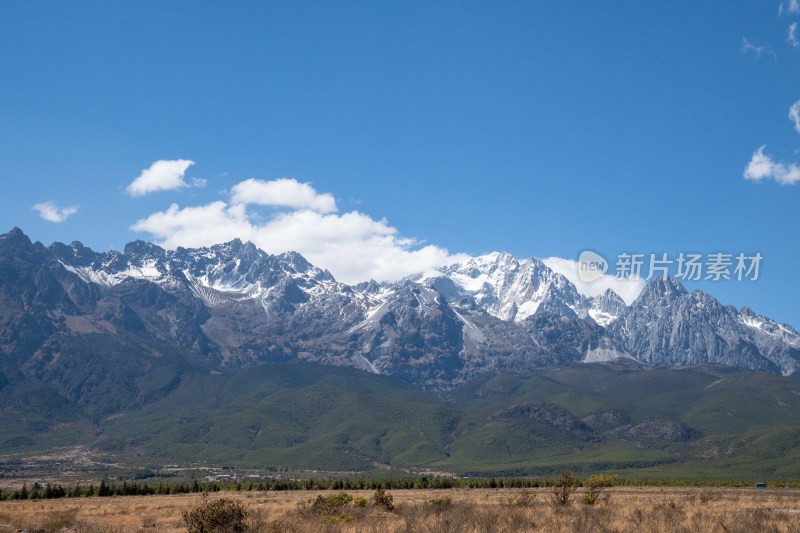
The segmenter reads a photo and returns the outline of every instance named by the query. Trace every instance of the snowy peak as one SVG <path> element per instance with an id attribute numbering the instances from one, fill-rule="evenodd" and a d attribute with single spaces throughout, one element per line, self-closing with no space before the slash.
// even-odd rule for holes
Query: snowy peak
<path id="1" fill-rule="evenodd" d="M 759 334 L 768 336 L 779 342 L 785 343 L 795 347 L 800 348 L 800 333 L 791 326 L 787 324 L 780 324 L 769 318 L 758 314 L 748 307 L 743 307 L 738 313 L 738 321 L 744 326 L 753 330 Z"/>
<path id="2" fill-rule="evenodd" d="M 590 304 L 589 314 L 594 321 L 602 326 L 606 326 L 618 318 L 624 312 L 627 307 L 625 303 L 620 296 L 611 289 L 608 289 L 601 295 L 589 298 Z"/>
<path id="3" fill-rule="evenodd" d="M 522 321 L 538 312 L 543 312 L 584 318 L 588 317 L 588 302 L 565 277 L 553 271 L 538 259 L 531 258 L 520 261 L 509 253 L 494 252 L 444 267 L 435 273 L 416 277 L 417 280 L 435 288 L 449 300 L 454 301 L 467 296 L 473 298 L 478 305 L 490 314 L 503 320 Z"/>
<path id="4" fill-rule="evenodd" d="M 701 290 L 690 293 L 678 282 L 671 278 L 653 280 L 630 307 L 612 290 L 588 299 L 570 282 L 535 258 L 520 260 L 507 253 L 491 253 L 446 266 L 434 272 L 391 283 L 365 282 L 351 287 L 337 282 L 328 272 L 314 266 L 296 252 L 271 255 L 239 239 L 205 248 L 167 250 L 141 240 L 128 244 L 123 251 L 95 252 L 76 241 L 70 244 L 34 245 L 20 230 L 0 236 L 0 251 L 11 271 L 23 264 L 60 280 L 46 285 L 47 291 L 61 287 L 76 299 L 72 304 L 61 298 L 64 316 L 98 313 L 87 318 L 72 318 L 57 326 L 72 334 L 109 328 L 107 321 L 120 316 L 119 327 L 151 328 L 157 338 L 174 337 L 183 347 L 194 346 L 204 354 L 215 353 L 228 365 L 241 361 L 301 359 L 325 363 L 353 365 L 439 388 L 496 368 L 522 369 L 579 361 L 602 361 L 628 356 L 653 366 L 712 363 L 800 376 L 800 334 L 788 325 L 779 324 L 748 309 L 725 306 Z M 95 307 L 87 303 L 96 298 L 103 302 Z M 95 285 L 87 289 L 80 281 Z"/>
<path id="5" fill-rule="evenodd" d="M 142 279 L 165 285 L 189 283 L 195 288 L 195 292 L 209 303 L 218 303 L 218 299 L 209 293 L 206 289 L 224 293 L 239 293 L 243 296 L 257 298 L 264 295 L 266 290 L 279 285 L 293 294 L 292 299 L 299 301 L 303 299 L 294 288 L 309 288 L 320 283 L 337 285 L 330 273 L 313 266 L 298 253 L 290 252 L 278 255 L 271 255 L 259 249 L 253 243 L 236 240 L 206 248 L 189 249 L 180 247 L 175 250 L 166 250 L 156 245 L 139 240 L 128 244 L 122 253 L 112 250 L 106 253 L 95 253 L 76 241 L 69 246 L 54 242 L 49 250 L 65 267 L 86 281 L 105 286 L 114 286 L 128 279 Z"/>

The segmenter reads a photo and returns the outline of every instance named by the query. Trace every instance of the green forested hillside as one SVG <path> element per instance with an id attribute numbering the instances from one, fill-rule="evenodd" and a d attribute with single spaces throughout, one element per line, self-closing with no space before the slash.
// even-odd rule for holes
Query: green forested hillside
<path id="1" fill-rule="evenodd" d="M 447 393 L 431 394 L 396 379 L 347 368 L 298 364 L 264 365 L 228 374 L 210 374 L 187 378 L 164 397 L 91 424 L 78 407 L 66 403 L 49 416 L 41 404 L 25 420 L 65 418 L 66 424 L 2 425 L 3 448 L 6 452 L 21 442 L 32 448 L 87 440 L 102 454 L 135 455 L 166 461 L 189 461 L 220 465 L 340 471 L 362 471 L 376 468 L 419 469 L 475 475 L 548 475 L 567 467 L 582 472 L 612 471 L 630 478 L 744 478 L 787 479 L 800 476 L 800 380 L 716 366 L 651 369 L 628 363 L 556 366 L 533 373 L 488 375 Z M 22 407 L 4 399 L 4 421 Z"/>

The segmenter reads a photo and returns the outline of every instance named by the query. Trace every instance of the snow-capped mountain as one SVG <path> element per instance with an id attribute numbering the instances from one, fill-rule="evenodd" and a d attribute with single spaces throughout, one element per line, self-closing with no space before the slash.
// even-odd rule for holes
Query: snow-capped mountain
<path id="1" fill-rule="evenodd" d="M 631 358 L 652 366 L 709 362 L 794 375 L 800 367 L 800 333 L 749 310 L 722 306 L 713 297 L 698 291 L 689 294 L 675 280 L 655 280 L 630 307 L 611 291 L 590 299 L 579 293 L 573 284 L 537 259 L 519 260 L 508 254 L 492 253 L 448 266 L 439 271 L 391 283 L 367 282 L 352 286 L 337 282 L 330 273 L 312 265 L 297 253 L 272 255 L 239 240 L 206 248 L 167 250 L 138 240 L 121 251 L 95 252 L 78 243 L 33 244 L 18 228 L 0 237 L 0 365 L 54 382 L 71 394 L 127 383 L 131 400 L 172 386 L 184 371 L 216 372 L 251 365 L 298 360 L 356 367 L 370 372 L 390 374 L 432 389 L 447 388 L 489 371 L 534 369 L 549 365 Z"/>
<path id="2" fill-rule="evenodd" d="M 608 328 L 611 335 L 621 340 L 631 353 L 644 363 L 651 365 L 683 365 L 709 362 L 790 375 L 797 374 L 800 367 L 800 334 L 789 325 L 781 325 L 746 308 L 739 310 L 731 306 L 724 306 L 707 293 L 697 290 L 690 293 L 675 279 L 655 279 L 648 284 L 640 295 Z"/>
<path id="3" fill-rule="evenodd" d="M 468 296 L 490 314 L 503 320 L 522 321 L 538 312 L 589 319 L 592 305 L 564 276 L 553 271 L 538 259 L 530 258 L 521 261 L 507 253 L 496 252 L 469 259 L 465 262 L 446 266 L 437 272 L 423 274 L 412 279 L 432 286 L 452 301 Z"/>
<path id="4" fill-rule="evenodd" d="M 261 251 L 252 244 L 235 240 L 228 243 L 201 249 L 189 249 L 165 250 L 148 242 L 138 241 L 128 244 L 122 253 L 113 250 L 103 254 L 93 252 L 77 241 L 68 246 L 58 243 L 51 244 L 49 251 L 68 270 L 87 282 L 110 287 L 131 279 L 139 279 L 167 286 L 188 283 L 196 294 L 212 307 L 230 298 L 248 298 L 267 303 L 270 294 L 276 287 L 293 283 L 305 288 L 309 296 L 340 292 L 342 288 L 329 273 L 311 265 L 299 253 L 291 252 L 273 256 Z"/>
<path id="5" fill-rule="evenodd" d="M 598 324 L 602 326 L 608 326 L 626 311 L 627 306 L 620 296 L 611 289 L 607 289 L 603 294 L 589 298 L 590 306 L 588 313 L 591 318 Z"/>

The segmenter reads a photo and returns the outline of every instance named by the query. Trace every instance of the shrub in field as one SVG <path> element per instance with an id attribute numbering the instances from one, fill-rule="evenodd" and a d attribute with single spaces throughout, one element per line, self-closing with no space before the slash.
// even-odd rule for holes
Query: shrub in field
<path id="1" fill-rule="evenodd" d="M 318 513 L 321 514 L 333 515 L 338 513 L 353 501 L 353 497 L 345 492 L 341 492 L 327 496 L 318 495 L 311 508 Z"/>
<path id="2" fill-rule="evenodd" d="M 188 533 L 242 533 L 246 531 L 246 519 L 248 512 L 244 506 L 232 500 L 225 498 L 209 501 L 208 494 L 204 493 L 201 501 L 191 508 L 182 512 L 182 516 L 187 528 Z"/>
<path id="3" fill-rule="evenodd" d="M 380 507 L 388 511 L 393 511 L 395 508 L 393 502 L 393 496 L 381 488 L 377 488 L 373 496 L 373 506 Z"/>
<path id="4" fill-rule="evenodd" d="M 358 497 L 360 498 L 355 498 L 353 502 L 354 507 L 365 507 L 369 501 L 365 498 Z"/>
<path id="5" fill-rule="evenodd" d="M 553 487 L 553 497 L 555 505 L 565 506 L 571 503 L 571 495 L 578 485 L 578 481 L 574 476 L 573 472 L 566 470 L 561 473 L 561 477 L 556 481 Z"/>
<path id="6" fill-rule="evenodd" d="M 589 505 L 594 505 L 599 500 L 600 494 L 603 490 L 612 486 L 619 480 L 618 476 L 596 475 L 592 475 L 586 483 L 587 492 L 582 497 L 583 502 Z"/>
<path id="7" fill-rule="evenodd" d="M 528 506 L 532 505 L 535 501 L 535 497 L 533 493 L 529 490 L 525 489 L 521 489 L 518 494 L 517 498 L 512 501 L 512 505 L 521 506 Z"/>

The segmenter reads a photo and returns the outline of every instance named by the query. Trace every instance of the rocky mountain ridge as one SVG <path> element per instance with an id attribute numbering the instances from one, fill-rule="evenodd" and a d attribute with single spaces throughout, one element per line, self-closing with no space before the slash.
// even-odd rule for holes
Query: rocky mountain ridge
<path id="1" fill-rule="evenodd" d="M 654 280 L 629 307 L 612 291 L 587 299 L 567 279 L 534 258 L 521 261 L 508 254 L 492 253 L 430 273 L 391 283 L 367 282 L 352 286 L 337 282 L 330 273 L 312 265 L 297 253 L 271 255 L 238 240 L 206 248 L 167 250 L 141 240 L 128 244 L 123 251 L 95 252 L 75 241 L 71 245 L 33 243 L 17 228 L 0 237 L 0 372 L 37 376 L 78 401 L 92 391 L 112 388 L 122 404 L 169 391 L 186 372 L 214 372 L 271 362 L 306 361 L 359 368 L 374 373 L 389 374 L 430 389 L 446 389 L 486 373 L 507 370 L 527 370 L 581 361 L 592 362 L 625 358 L 651 366 L 713 362 L 793 376 L 800 367 L 800 334 L 788 325 L 781 325 L 749 310 L 723 306 L 700 290 L 688 293 L 675 280 Z"/>

